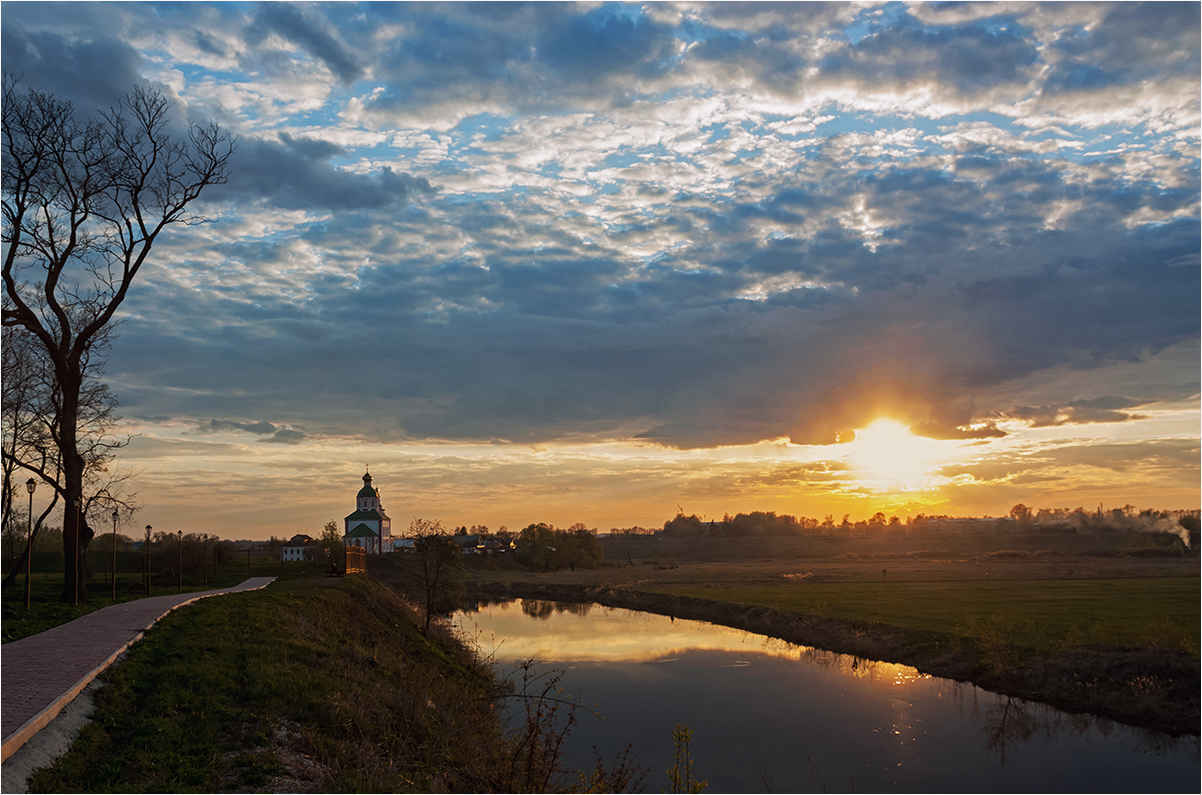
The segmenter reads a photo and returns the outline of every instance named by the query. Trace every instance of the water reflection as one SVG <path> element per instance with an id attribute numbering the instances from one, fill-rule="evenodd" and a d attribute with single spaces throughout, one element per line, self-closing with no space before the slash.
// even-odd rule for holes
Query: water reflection
<path id="1" fill-rule="evenodd" d="M 456 621 L 503 668 L 532 657 L 565 671 L 564 686 L 589 703 L 599 702 L 607 723 L 583 721 L 571 742 L 582 759 L 591 759 L 591 745 L 608 757 L 633 741 L 640 763 L 661 772 L 671 765 L 670 731 L 676 722 L 694 729 L 694 752 L 713 791 L 802 790 L 945 791 L 1187 791 L 1198 782 L 1198 737 L 1175 738 L 1122 726 L 1097 716 L 1067 714 L 1048 706 L 995 695 L 971 685 L 924 675 L 912 667 L 863 659 L 706 623 L 595 605 L 539 600 L 478 604 Z M 654 792 L 667 784 L 652 779 L 647 788 Z"/>

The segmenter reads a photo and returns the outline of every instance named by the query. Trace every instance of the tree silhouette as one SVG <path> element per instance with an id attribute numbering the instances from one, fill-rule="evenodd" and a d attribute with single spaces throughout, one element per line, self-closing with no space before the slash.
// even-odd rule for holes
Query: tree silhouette
<path id="1" fill-rule="evenodd" d="M 155 88 L 134 87 L 120 105 L 92 119 L 78 119 L 71 103 L 34 88 L 20 93 L 15 76 L 3 75 L 3 139 L 2 170 L 4 267 L 3 325 L 22 328 L 36 338 L 46 356 L 61 400 L 52 435 L 61 459 L 61 478 L 51 484 L 64 501 L 64 602 L 82 599 L 84 574 L 79 561 L 93 535 L 82 520 L 85 460 L 78 447 L 81 403 L 90 357 L 100 353 L 117 311 L 162 232 L 175 225 L 191 225 L 203 220 L 188 209 L 208 186 L 227 181 L 234 140 L 214 123 L 190 126 L 185 140 L 173 139 L 169 132 L 171 103 Z"/>

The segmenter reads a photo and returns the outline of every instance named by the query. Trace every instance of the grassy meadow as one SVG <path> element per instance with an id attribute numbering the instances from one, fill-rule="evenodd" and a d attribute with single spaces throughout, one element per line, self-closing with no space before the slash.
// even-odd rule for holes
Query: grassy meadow
<path id="1" fill-rule="evenodd" d="M 930 536 L 709 539 L 620 538 L 603 541 L 607 565 L 593 570 L 534 572 L 481 562 L 472 568 L 474 581 L 515 587 L 557 584 L 683 596 L 864 624 L 883 624 L 909 631 L 967 637 L 986 624 L 1005 627 L 1013 642 L 1030 648 L 1083 647 L 1145 647 L 1198 655 L 1202 622 L 1198 556 L 1173 554 L 1176 537 L 1111 533 L 1092 535 L 1009 535 L 969 534 Z"/>
<path id="2" fill-rule="evenodd" d="M 853 622 L 866 622 L 950 636 L 970 634 L 987 624 L 1005 628 L 1013 643 L 1026 647 L 1089 646 L 1149 647 L 1198 654 L 1199 642 L 1199 581 L 1195 577 L 1113 579 L 873 582 L 785 583 L 746 587 L 656 587 L 657 592 L 725 601 L 740 605 L 765 607 L 791 613 L 821 616 Z"/>

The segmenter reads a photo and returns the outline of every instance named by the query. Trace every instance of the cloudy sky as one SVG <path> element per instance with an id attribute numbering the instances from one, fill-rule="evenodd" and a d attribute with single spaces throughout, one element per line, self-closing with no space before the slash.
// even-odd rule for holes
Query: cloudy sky
<path id="1" fill-rule="evenodd" d="M 1198 3 L 747 4 L 2 3 L 2 66 L 88 110 L 111 106 L 136 82 L 164 89 L 182 120 L 215 119 L 239 138 L 232 180 L 204 196 L 205 223 L 164 238 L 128 299 L 107 375 L 134 440 L 122 461 L 135 469 L 147 523 L 246 538 L 315 531 L 350 512 L 367 464 L 397 528 L 415 516 L 514 529 L 534 521 L 595 526 L 661 525 L 679 509 L 711 518 L 757 509 L 807 516 L 893 514 L 1004 515 L 1012 505 L 1199 507 L 1199 7 Z"/>

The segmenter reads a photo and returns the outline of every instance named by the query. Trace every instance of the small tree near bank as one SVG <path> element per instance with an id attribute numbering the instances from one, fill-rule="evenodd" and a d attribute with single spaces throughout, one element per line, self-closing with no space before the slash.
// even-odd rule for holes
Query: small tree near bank
<path id="1" fill-rule="evenodd" d="M 460 607 L 466 595 L 465 579 L 466 571 L 461 547 L 451 536 L 444 534 L 439 521 L 415 518 L 410 525 L 410 534 L 414 541 L 413 549 L 408 558 L 416 581 L 415 586 L 424 614 L 423 635 L 428 635 L 433 615 L 454 610 Z"/>
<path id="2" fill-rule="evenodd" d="M 227 182 L 235 141 L 215 124 L 190 127 L 186 141 L 173 139 L 168 132 L 171 103 L 157 90 L 139 85 L 126 95 L 122 104 L 94 119 L 78 119 L 71 103 L 39 90 L 18 91 L 17 78 L 6 74 L 3 79 L 3 115 L 2 185 L 4 264 L 3 326 L 20 327 L 36 339 L 48 361 L 60 399 L 53 436 L 61 459 L 61 477 L 51 484 L 68 508 L 64 513 L 64 601 L 82 600 L 85 572 L 79 562 L 93 535 L 83 518 L 85 460 L 78 447 L 81 401 L 90 359 L 113 326 L 115 315 L 161 234 L 170 227 L 202 222 L 189 208 L 209 185 Z"/>

